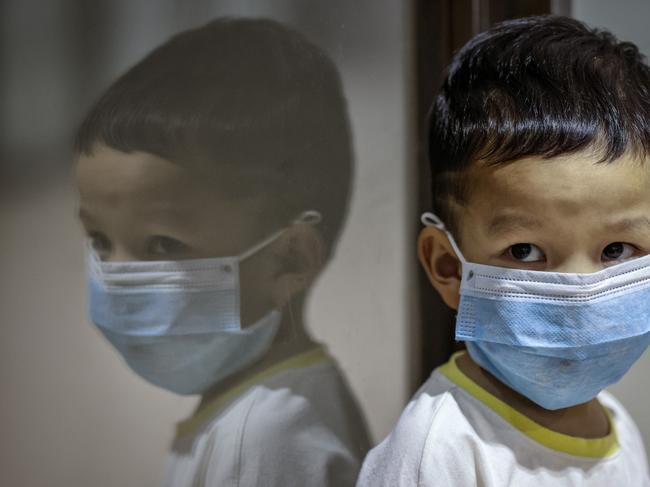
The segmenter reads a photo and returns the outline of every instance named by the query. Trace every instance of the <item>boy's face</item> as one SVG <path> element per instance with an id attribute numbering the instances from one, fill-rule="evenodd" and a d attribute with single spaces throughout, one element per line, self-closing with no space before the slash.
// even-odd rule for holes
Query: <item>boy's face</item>
<path id="1" fill-rule="evenodd" d="M 461 250 L 468 261 L 496 266 L 560 272 L 589 273 L 650 252 L 650 166 L 627 155 L 612 163 L 596 163 L 597 158 L 584 152 L 546 160 L 533 156 L 498 168 L 478 168 L 474 170 L 472 188 L 466 205 L 458 210 Z M 456 309 L 459 301 L 460 265 L 443 232 L 434 228 L 424 228 L 419 239 L 420 259 L 432 282 L 448 305 Z"/>
<path id="2" fill-rule="evenodd" d="M 218 189 L 220 182 L 205 177 L 180 165 L 147 153 L 136 152 L 127 154 L 98 144 L 91 156 L 79 156 L 76 166 L 76 180 L 80 198 L 79 216 L 84 228 L 100 258 L 105 261 L 179 260 L 239 255 L 268 236 L 269 229 L 260 229 L 251 223 L 251 215 L 260 215 L 262 202 L 255 198 L 225 198 Z M 282 252 L 282 242 L 277 241 L 245 260 L 240 265 L 242 324 L 252 323 L 271 308 L 282 306 L 279 288 L 286 289 L 287 285 L 282 285 L 276 257 L 278 252 Z"/>
<path id="3" fill-rule="evenodd" d="M 148 153 L 136 152 L 128 154 L 99 145 L 92 156 L 80 155 L 76 168 L 76 176 L 80 197 L 80 219 L 96 251 L 104 261 L 178 260 L 237 255 L 262 236 L 256 234 L 246 218 L 256 207 L 253 200 L 228 201 L 221 197 L 213 181 L 207 181 L 182 166 Z"/>

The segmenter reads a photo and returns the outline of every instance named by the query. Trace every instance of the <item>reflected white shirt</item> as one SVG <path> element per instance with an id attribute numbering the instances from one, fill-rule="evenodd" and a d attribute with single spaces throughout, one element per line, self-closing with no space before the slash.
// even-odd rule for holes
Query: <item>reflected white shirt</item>
<path id="1" fill-rule="evenodd" d="M 370 446 L 365 423 L 343 377 L 330 357 L 321 349 L 315 349 L 284 361 L 257 375 L 218 397 L 198 410 L 193 417 L 179 424 L 167 467 L 164 485 L 168 487 L 257 486 L 299 487 L 310 486 L 353 486 L 356 482 L 363 458 Z"/>

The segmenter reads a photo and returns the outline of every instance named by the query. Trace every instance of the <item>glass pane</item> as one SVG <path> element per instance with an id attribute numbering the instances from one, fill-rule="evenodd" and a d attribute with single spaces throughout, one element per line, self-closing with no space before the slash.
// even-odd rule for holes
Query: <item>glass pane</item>
<path id="1" fill-rule="evenodd" d="M 366 451 L 389 432 L 411 392 L 411 304 L 405 291 L 411 287 L 415 195 L 406 188 L 415 165 L 408 147 L 410 32 L 408 1 L 176 1 L 18 2 L 3 2 L 2 98 L 4 125 L 0 253 L 5 270 L 0 303 L 4 407 L 11 420 L 4 423 L 5 452 L 2 464 L 8 484 L 37 486 L 232 485 L 234 477 L 243 485 L 353 485 Z"/>

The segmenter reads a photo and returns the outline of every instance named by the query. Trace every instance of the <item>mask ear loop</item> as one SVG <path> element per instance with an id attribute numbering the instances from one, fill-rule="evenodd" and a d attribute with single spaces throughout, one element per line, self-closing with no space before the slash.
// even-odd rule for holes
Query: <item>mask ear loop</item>
<path id="1" fill-rule="evenodd" d="M 315 210 L 308 210 L 301 213 L 297 218 L 293 220 L 292 224 L 298 224 L 303 223 L 312 225 L 316 225 L 322 221 L 322 217 L 321 213 Z"/>
<path id="2" fill-rule="evenodd" d="M 307 210 L 298 215 L 288 226 L 277 231 L 272 234 L 240 255 L 239 260 L 243 260 L 258 252 L 273 242 L 291 226 L 299 224 L 306 224 L 315 226 L 322 221 L 322 217 L 321 213 L 315 210 Z M 295 327 L 295 316 L 290 302 L 288 306 L 290 325 L 290 331 L 292 338 L 295 338 L 298 334 Z"/>
<path id="3" fill-rule="evenodd" d="M 426 212 L 421 215 L 421 221 L 425 226 L 437 228 L 445 232 L 455 253 L 460 260 L 462 264 L 466 264 L 467 262 L 459 248 L 454 238 L 451 234 L 447 229 L 444 223 L 438 216 L 431 212 Z"/>
<path id="4" fill-rule="evenodd" d="M 243 260 L 258 252 L 273 242 L 291 226 L 302 223 L 312 225 L 317 225 L 322 219 L 320 212 L 313 210 L 308 210 L 303 212 L 287 226 L 275 232 L 260 242 L 239 255 L 239 261 Z"/>
<path id="5" fill-rule="evenodd" d="M 308 210 L 301 213 L 297 218 L 292 221 L 292 225 L 300 224 L 317 225 L 322 219 L 322 215 L 317 210 Z M 288 300 L 287 306 L 289 317 L 291 338 L 294 339 L 299 335 L 297 331 L 298 326 L 296 320 L 296 316 L 294 312 L 292 300 Z M 282 229 L 280 233 L 284 232 L 287 229 Z M 287 289 L 287 295 L 289 294 Z"/>

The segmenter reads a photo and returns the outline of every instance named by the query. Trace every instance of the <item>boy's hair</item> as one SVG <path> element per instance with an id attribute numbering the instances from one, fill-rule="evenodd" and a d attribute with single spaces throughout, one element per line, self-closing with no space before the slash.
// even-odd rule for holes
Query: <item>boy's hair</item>
<path id="1" fill-rule="evenodd" d="M 350 128 L 346 105 L 337 69 L 325 54 L 297 33 L 273 21 L 257 19 L 219 19 L 199 28 L 180 33 L 152 52 L 113 83 L 92 108 L 78 130 L 74 147 L 78 154 L 91 155 L 97 143 L 124 152 L 142 151 L 182 164 L 210 171 L 221 182 L 216 189 L 234 199 L 256 195 L 266 199 L 262 213 L 250 217 L 262 227 L 281 227 L 304 210 L 318 210 L 324 218 L 319 225 L 329 256 L 345 219 L 353 171 Z"/>
<path id="2" fill-rule="evenodd" d="M 553 157 L 586 149 L 593 150 L 602 162 L 611 162 L 627 151 L 641 158 L 650 150 L 650 70 L 635 44 L 618 41 L 611 33 L 587 27 L 584 23 L 565 17 L 541 16 L 503 22 L 470 40 L 453 58 L 440 92 L 431 107 L 429 131 L 429 150 L 435 211 L 460 239 L 454 205 L 466 202 L 471 186 L 468 169 L 476 163 L 487 165 L 505 164 L 527 156 Z"/>

